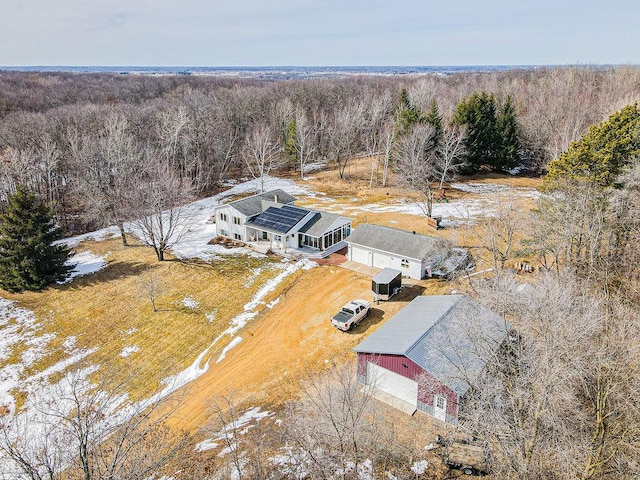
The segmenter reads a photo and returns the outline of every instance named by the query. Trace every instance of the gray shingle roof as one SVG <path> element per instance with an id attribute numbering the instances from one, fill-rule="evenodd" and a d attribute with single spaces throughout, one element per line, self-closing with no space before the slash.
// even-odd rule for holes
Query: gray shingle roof
<path id="1" fill-rule="evenodd" d="M 324 212 L 320 211 L 316 211 L 316 215 L 303 227 L 299 231 L 311 236 L 318 237 L 322 236 L 335 222 L 341 218 L 346 218 L 333 213 Z"/>
<path id="2" fill-rule="evenodd" d="M 510 325 L 503 319 L 464 295 L 446 295 L 444 296 L 421 296 L 416 298 L 354 349 L 356 352 L 401 355 L 406 356 L 462 396 L 469 389 L 469 382 L 478 376 L 490 355 L 502 342 Z"/>
<path id="3" fill-rule="evenodd" d="M 449 245 L 446 240 L 406 231 L 394 228 L 370 224 L 359 224 L 346 239 L 347 243 L 371 248 L 404 257 L 419 260 L 427 258 L 439 258 L 448 253 Z"/>
<path id="4" fill-rule="evenodd" d="M 248 217 L 254 216 L 260 214 L 263 210 L 262 200 L 265 200 L 271 202 L 275 202 L 283 204 L 288 204 L 294 202 L 295 198 L 279 188 L 271 191 L 258 194 L 238 200 L 227 203 L 243 214 Z"/>

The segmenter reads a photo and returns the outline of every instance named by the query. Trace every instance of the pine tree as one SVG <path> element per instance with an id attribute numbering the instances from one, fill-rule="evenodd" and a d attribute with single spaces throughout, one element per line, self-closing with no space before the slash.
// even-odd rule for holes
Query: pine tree
<path id="1" fill-rule="evenodd" d="M 396 137 L 401 137 L 407 135 L 412 129 L 414 125 L 420 124 L 425 122 L 425 118 L 419 108 L 418 108 L 411 104 L 408 94 L 407 89 L 402 89 L 400 97 L 397 104 L 395 113 L 396 121 L 395 127 Z"/>
<path id="2" fill-rule="evenodd" d="M 499 149 L 496 167 L 502 170 L 506 170 L 511 169 L 518 165 L 520 159 L 519 155 L 520 147 L 518 126 L 515 109 L 511 96 L 508 95 L 500 111 L 497 121 L 497 129 L 500 141 Z"/>
<path id="3" fill-rule="evenodd" d="M 442 139 L 443 132 L 442 117 L 439 112 L 437 101 L 434 99 L 431 103 L 430 109 L 425 118 L 425 122 L 433 126 L 434 130 L 433 142 L 430 148 L 435 148 L 439 146 Z"/>
<path id="4" fill-rule="evenodd" d="M 620 111 L 613 114 L 605 121 L 590 128 L 587 134 L 579 140 L 572 143 L 566 151 L 548 165 L 548 171 L 543 185 L 547 188 L 553 188 L 566 180 L 572 180 L 585 181 L 591 184 L 606 187 L 614 185 L 617 177 L 628 164 L 640 155 L 640 109 L 637 103 L 625 107 Z"/>
<path id="5" fill-rule="evenodd" d="M 464 173 L 474 173 L 484 166 L 496 167 L 500 145 L 500 138 L 498 134 L 495 96 L 484 91 L 480 94 L 476 93 L 464 100 L 457 106 L 453 119 L 453 124 L 466 125 L 467 133 L 465 143 L 467 153 L 466 158 L 466 163 L 463 168 Z"/>
<path id="6" fill-rule="evenodd" d="M 24 186 L 18 186 L 16 193 L 10 196 L 4 215 L 0 216 L 0 287 L 12 292 L 18 292 L 26 290 L 38 290 L 51 283 L 64 280 L 73 268 L 65 264 L 71 251 L 63 245 L 54 245 L 55 241 L 61 238 L 61 229 L 55 225 L 52 212 Z"/>
<path id="7" fill-rule="evenodd" d="M 296 121 L 295 117 L 291 119 L 288 125 L 286 135 L 284 151 L 291 159 L 294 164 L 297 160 L 297 154 L 296 141 L 297 143 L 296 134 L 296 127 L 297 129 Z"/>

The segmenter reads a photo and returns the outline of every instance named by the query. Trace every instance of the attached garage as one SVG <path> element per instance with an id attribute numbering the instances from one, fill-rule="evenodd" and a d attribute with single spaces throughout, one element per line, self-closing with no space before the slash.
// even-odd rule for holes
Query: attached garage
<path id="1" fill-rule="evenodd" d="M 416 407 L 418 398 L 418 382 L 415 381 L 375 364 L 371 362 L 367 362 L 367 383 Z"/>
<path id="2" fill-rule="evenodd" d="M 372 266 L 372 254 L 371 250 L 361 248 L 355 245 L 349 245 L 349 260 L 369 266 Z"/>
<path id="3" fill-rule="evenodd" d="M 387 268 L 391 266 L 391 262 L 392 260 L 390 256 L 384 253 L 375 251 L 373 253 L 373 267 L 382 269 Z"/>

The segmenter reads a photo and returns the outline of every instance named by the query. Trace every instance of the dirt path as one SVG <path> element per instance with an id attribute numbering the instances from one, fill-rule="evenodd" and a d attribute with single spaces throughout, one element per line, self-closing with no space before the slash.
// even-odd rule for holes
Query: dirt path
<path id="1" fill-rule="evenodd" d="M 174 423 L 176 427 L 194 431 L 205 425 L 212 414 L 211 404 L 221 397 L 231 397 L 235 404 L 246 406 L 255 405 L 278 406 L 297 395 L 297 380 L 307 372 L 330 368 L 333 360 L 339 362 L 354 359 L 353 347 L 416 296 L 424 292 L 424 287 L 416 286 L 404 289 L 393 301 L 374 306 L 368 318 L 352 332 L 341 332 L 332 327 L 329 321 L 331 314 L 353 298 L 371 299 L 370 278 L 335 266 L 320 266 L 303 273 L 292 287 L 281 295 L 279 303 L 271 310 L 247 326 L 239 334 L 244 340 L 229 352 L 224 360 L 217 364 L 213 358 L 208 372 L 190 384 L 185 400 L 178 411 Z"/>

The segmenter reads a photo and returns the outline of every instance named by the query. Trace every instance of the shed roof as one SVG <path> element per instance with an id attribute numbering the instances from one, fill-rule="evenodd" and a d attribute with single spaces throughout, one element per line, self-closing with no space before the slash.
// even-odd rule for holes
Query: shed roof
<path id="1" fill-rule="evenodd" d="M 299 230 L 301 232 L 314 237 L 320 237 L 337 221 L 342 218 L 346 221 L 350 220 L 335 213 L 321 212 L 323 211 L 315 211 L 316 215 Z"/>
<path id="2" fill-rule="evenodd" d="M 367 247 L 401 256 L 418 260 L 422 260 L 429 257 L 440 257 L 448 252 L 449 247 L 448 242 L 443 239 L 437 238 L 389 227 L 370 224 L 359 224 L 346 239 L 346 243 Z"/>
<path id="3" fill-rule="evenodd" d="M 356 352 L 397 355 L 405 356 L 438 379 L 461 396 L 468 390 L 470 381 L 478 376 L 487 361 L 487 352 L 494 350 L 502 343 L 510 326 L 504 319 L 464 295 L 445 295 L 441 296 L 421 296 L 416 298 L 354 349 Z"/>
<path id="4" fill-rule="evenodd" d="M 227 204 L 231 206 L 246 216 L 251 217 L 260 214 L 263 210 L 263 201 L 273 202 L 283 204 L 288 204 L 294 202 L 295 198 L 281 189 L 276 189 L 271 191 L 258 194 L 231 202 Z"/>
<path id="5" fill-rule="evenodd" d="M 372 281 L 378 284 L 384 284 L 389 283 L 397 277 L 397 276 L 402 274 L 401 270 L 397 270 L 389 267 L 386 267 L 376 275 L 373 277 Z"/>

